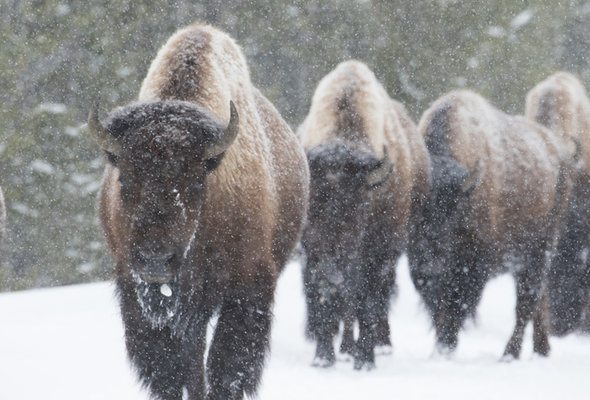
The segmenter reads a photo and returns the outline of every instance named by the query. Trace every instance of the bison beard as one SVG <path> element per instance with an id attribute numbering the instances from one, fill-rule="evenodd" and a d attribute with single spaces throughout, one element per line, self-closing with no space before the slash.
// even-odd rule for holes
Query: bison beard
<path id="1" fill-rule="evenodd" d="M 207 327 L 212 316 L 216 313 L 217 307 L 204 297 L 199 305 L 190 301 L 188 296 L 176 296 L 176 310 L 174 316 L 165 323 L 155 317 L 165 309 L 148 316 L 142 305 L 135 300 L 134 291 L 123 282 L 117 282 L 126 334 L 126 343 L 129 356 L 144 385 L 159 399 L 180 400 L 185 386 L 191 399 L 202 397 L 202 389 L 205 385 L 203 369 Z M 253 395 L 260 380 L 265 355 L 268 350 L 272 315 L 273 288 L 265 284 L 262 278 L 255 297 L 251 292 L 243 292 L 233 299 L 228 299 L 220 311 L 207 361 L 207 371 L 209 394 L 207 399 L 241 399 L 244 393 Z M 159 294 L 159 285 L 152 293 L 157 300 Z M 180 299 L 189 301 L 183 304 Z"/>
<path id="2" fill-rule="evenodd" d="M 178 314 L 180 301 L 178 278 L 174 278 L 171 282 L 165 284 L 145 282 L 137 273 L 133 272 L 132 275 L 135 282 L 135 291 L 137 295 L 137 299 L 141 307 L 142 315 L 150 322 L 152 327 L 160 329 L 166 325 Z M 167 291 L 171 293 L 168 295 Z"/>

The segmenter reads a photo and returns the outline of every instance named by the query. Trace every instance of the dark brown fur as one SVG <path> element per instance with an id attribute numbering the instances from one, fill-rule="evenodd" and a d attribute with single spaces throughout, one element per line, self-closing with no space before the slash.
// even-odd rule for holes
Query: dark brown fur
<path id="1" fill-rule="evenodd" d="M 259 381 L 270 335 L 271 312 L 276 281 L 299 237 L 307 200 L 308 172 L 303 153 L 295 137 L 270 102 L 251 85 L 245 61 L 237 45 L 225 34 L 207 26 L 194 25 L 177 32 L 158 53 L 143 84 L 138 103 L 113 111 L 106 120 L 106 128 L 122 147 L 118 154 L 110 153 L 100 196 L 100 218 L 115 262 L 128 354 L 141 380 L 157 399 L 181 399 L 184 387 L 190 399 L 242 399 L 245 394 L 254 394 Z M 206 151 L 223 136 L 232 99 L 239 114 L 239 134 L 223 153 L 211 158 L 205 158 Z M 205 367 L 203 359 L 206 327 L 215 312 L 219 317 Z M 173 289 L 169 298 L 160 293 L 163 282 Z"/>

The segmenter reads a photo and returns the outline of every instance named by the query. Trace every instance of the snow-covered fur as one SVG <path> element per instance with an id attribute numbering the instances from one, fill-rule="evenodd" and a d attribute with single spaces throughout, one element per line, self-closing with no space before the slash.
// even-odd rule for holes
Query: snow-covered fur
<path id="1" fill-rule="evenodd" d="M 549 130 L 520 116 L 510 116 L 496 109 L 478 94 L 464 90 L 451 92 L 435 102 L 422 116 L 418 129 L 424 137 L 432 162 L 432 189 L 417 229 L 409 247 L 409 259 L 412 279 L 431 315 L 436 332 L 437 350 L 450 353 L 457 347 L 458 333 L 466 317 L 474 314 L 486 282 L 504 267 L 508 267 L 515 277 L 517 285 L 516 326 L 504 354 L 508 357 L 519 357 L 525 325 L 533 318 L 534 325 L 534 351 L 545 356 L 550 351 L 542 296 L 546 265 L 546 251 L 552 253 L 571 191 L 571 162 L 567 147 L 558 136 Z"/>
<path id="2" fill-rule="evenodd" d="M 549 271 L 548 284 L 551 329 L 554 334 L 563 335 L 577 328 L 583 322 L 583 314 L 587 312 L 590 299 L 590 265 L 588 255 L 590 248 L 590 101 L 582 84 L 575 76 L 565 72 L 557 72 L 541 82 L 528 93 L 526 101 L 526 116 L 551 129 L 566 141 L 577 160 L 577 165 L 574 178 L 574 189 L 564 229 L 559 242 L 556 256 Z"/>
<path id="3" fill-rule="evenodd" d="M 299 237 L 307 205 L 308 171 L 304 153 L 295 136 L 269 101 L 251 84 L 247 65 L 240 49 L 228 35 L 209 26 L 195 24 L 179 31 L 170 38 L 155 58 L 142 85 L 138 102 L 114 110 L 102 125 L 88 123 L 104 134 L 97 135 L 109 159 L 100 195 L 100 217 L 116 266 L 116 282 L 122 310 L 128 354 L 141 380 L 157 399 L 181 399 L 184 387 L 190 399 L 239 399 L 256 392 L 269 342 L 272 305 L 276 281 Z M 203 361 L 207 323 L 216 311 L 219 315 L 205 370 Z M 239 119 L 238 134 L 232 137 L 232 127 Z M 235 104 L 235 112 L 230 112 L 230 100 Z"/>
<path id="4" fill-rule="evenodd" d="M 347 60 L 321 80 L 313 97 L 311 108 L 298 133 L 308 156 L 311 178 L 309 215 L 302 241 L 307 259 L 304 276 L 307 305 L 307 331 L 317 342 L 316 363 L 327 366 L 334 362 L 333 338 L 338 332 L 340 321 L 344 321 L 344 336 L 340 351 L 355 354 L 355 368 L 371 368 L 374 363 L 374 346 L 390 344 L 388 318 L 389 303 L 395 280 L 395 265 L 399 256 L 406 248 L 412 208 L 423 199 L 427 189 L 429 166 L 425 145 L 403 106 L 390 98 L 371 70 L 361 62 Z M 355 344 L 352 334 L 352 323 L 356 320 L 359 325 L 359 338 Z"/>

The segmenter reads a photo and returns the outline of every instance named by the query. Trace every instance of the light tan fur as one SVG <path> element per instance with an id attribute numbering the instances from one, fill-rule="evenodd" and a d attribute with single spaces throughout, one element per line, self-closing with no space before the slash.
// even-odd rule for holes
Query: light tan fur
<path id="1" fill-rule="evenodd" d="M 340 64 L 320 81 L 312 100 L 310 111 L 297 132 L 306 151 L 334 140 L 344 141 L 373 152 L 377 158 L 383 158 L 384 148 L 393 164 L 393 171 L 382 189 L 388 196 L 381 196 L 376 205 L 377 209 L 387 213 L 393 233 L 401 243 L 407 243 L 407 232 L 412 206 L 412 201 L 426 193 L 429 179 L 429 158 L 422 138 L 417 134 L 415 125 L 402 104 L 390 98 L 371 70 L 362 62 L 351 60 Z"/>
<path id="2" fill-rule="evenodd" d="M 563 195 L 568 196 L 571 186 L 559 194 L 558 183 L 561 174 L 567 174 L 570 162 L 567 147 L 557 135 L 545 128 L 520 116 L 512 116 L 501 112 L 479 95 L 466 89 L 450 93 L 437 100 L 424 114 L 417 128 L 428 144 L 433 139 L 428 136 L 434 114 L 445 109 L 449 127 L 445 133 L 451 155 L 472 174 L 477 175 L 478 183 L 472 196 L 469 224 L 477 228 L 478 234 L 489 243 L 495 243 L 499 246 L 525 244 L 523 238 L 535 233 L 543 234 L 552 223 L 556 212 L 563 214 Z"/>
<path id="3" fill-rule="evenodd" d="M 590 100 L 583 85 L 578 78 L 568 72 L 558 72 L 548 77 L 531 89 L 527 95 L 525 113 L 528 118 L 541 124 L 552 130 L 567 142 L 571 153 L 575 154 L 579 150 L 580 171 L 590 178 Z M 581 149 L 575 149 L 578 144 Z"/>

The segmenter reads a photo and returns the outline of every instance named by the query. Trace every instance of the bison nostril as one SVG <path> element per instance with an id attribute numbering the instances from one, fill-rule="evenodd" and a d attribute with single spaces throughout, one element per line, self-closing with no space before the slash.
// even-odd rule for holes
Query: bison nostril
<path id="1" fill-rule="evenodd" d="M 176 256 L 174 253 L 170 252 L 163 253 L 146 250 L 138 250 L 135 254 L 136 266 L 136 270 L 145 281 L 152 283 L 165 283 L 172 279 L 174 266 L 173 265 Z"/>
<path id="2" fill-rule="evenodd" d="M 151 283 L 168 283 L 173 277 L 173 262 L 176 257 L 174 253 L 158 253 L 151 251 L 140 250 L 136 254 L 136 270 L 144 281 Z"/>

